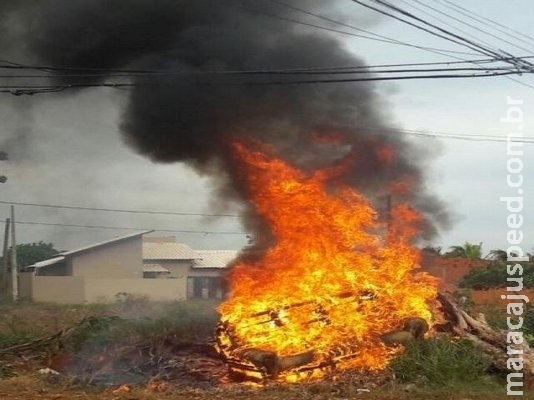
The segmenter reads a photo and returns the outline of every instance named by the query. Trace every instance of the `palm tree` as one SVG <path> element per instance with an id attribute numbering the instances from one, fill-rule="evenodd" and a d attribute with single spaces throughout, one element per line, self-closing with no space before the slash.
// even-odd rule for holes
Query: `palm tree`
<path id="1" fill-rule="evenodd" d="M 442 255 L 442 247 L 440 246 L 427 246 L 423 248 L 422 251 L 431 254 L 438 255 Z"/>
<path id="2" fill-rule="evenodd" d="M 498 262 L 505 263 L 508 261 L 508 254 L 505 250 L 499 249 L 493 249 L 495 250 L 491 250 L 486 258 L 493 260 Z M 512 253 L 509 254 L 513 257 L 517 257 L 517 253 L 510 252 Z"/>
<path id="3" fill-rule="evenodd" d="M 456 257 L 474 259 L 478 259 L 482 258 L 482 241 L 478 244 L 473 244 L 466 241 L 463 246 L 458 245 L 456 246 L 451 246 L 445 256 L 450 257 Z"/>

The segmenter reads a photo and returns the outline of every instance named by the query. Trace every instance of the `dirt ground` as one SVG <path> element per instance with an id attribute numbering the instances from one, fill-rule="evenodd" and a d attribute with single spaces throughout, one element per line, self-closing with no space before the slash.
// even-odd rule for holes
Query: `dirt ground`
<path id="1" fill-rule="evenodd" d="M 106 324 L 117 323 L 116 317 L 125 318 L 124 309 L 78 308 L 23 304 L 14 306 L 0 305 L 0 339 L 4 340 L 1 350 L 11 347 L 9 340 L 17 339 L 15 350 L 0 354 L 0 400 L 59 400 L 82 399 L 109 400 L 154 400 L 158 399 L 205 400 L 219 399 L 290 400 L 304 399 L 317 400 L 337 399 L 408 400 L 430 399 L 443 400 L 493 400 L 514 398 L 506 395 L 504 384 L 497 388 L 494 383 L 486 385 L 431 388 L 424 385 L 401 384 L 390 374 L 371 375 L 364 373 L 348 372 L 312 382 L 294 384 L 270 382 L 263 385 L 231 382 L 227 375 L 227 368 L 212 350 L 209 342 L 186 343 L 182 336 L 177 335 L 175 327 L 165 334 L 161 333 L 164 329 L 158 325 L 157 334 L 150 333 L 117 346 L 105 336 L 91 336 L 93 341 L 87 341 L 83 335 L 107 332 Z M 136 302 L 133 313 L 138 317 L 145 311 L 153 317 L 155 313 L 153 306 L 143 311 Z M 62 331 L 62 336 L 50 341 L 35 342 L 35 338 L 53 336 Z M 125 335 L 132 334 L 131 326 L 120 326 Z M 84 344 L 74 352 L 68 350 L 73 343 Z M 534 394 L 526 393 L 520 398 L 534 400 Z M 167 315 L 170 310 L 164 309 L 163 315 Z M 28 339 L 32 345 L 24 346 Z"/>
<path id="2" fill-rule="evenodd" d="M 150 400 L 163 399 L 200 400 L 224 399 L 233 400 L 249 399 L 260 400 L 300 400 L 355 399 L 390 400 L 421 400 L 425 399 L 448 400 L 487 400 L 510 399 L 514 396 L 506 396 L 505 392 L 497 393 L 493 390 L 461 388 L 446 388 L 433 390 L 405 385 L 391 386 L 378 389 L 364 390 L 360 387 L 348 385 L 326 383 L 304 384 L 274 384 L 265 386 L 231 385 L 208 389 L 182 389 L 173 387 L 172 383 L 154 381 L 142 386 L 134 387 L 127 385 L 105 388 L 81 387 L 71 383 L 51 383 L 30 373 L 29 375 L 0 380 L 0 400 L 67 400 L 74 399 L 109 400 Z M 534 395 L 525 393 L 525 395 L 517 398 L 526 399 L 534 399 Z"/>

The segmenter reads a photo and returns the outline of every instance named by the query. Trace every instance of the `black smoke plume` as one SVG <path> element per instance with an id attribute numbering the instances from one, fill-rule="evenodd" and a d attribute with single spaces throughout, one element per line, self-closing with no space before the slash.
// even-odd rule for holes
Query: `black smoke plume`
<path id="1" fill-rule="evenodd" d="M 343 182 L 356 186 L 383 207 L 392 183 L 401 180 L 412 182 L 409 190 L 393 195 L 393 200 L 408 200 L 425 214 L 427 221 L 423 236 L 429 238 L 436 233 L 436 227 L 447 221 L 447 214 L 439 200 L 427 191 L 423 181 L 424 156 L 418 153 L 396 132 L 387 129 L 388 123 L 375 87 L 370 83 L 285 84 L 296 79 L 314 80 L 314 75 L 214 74 L 214 71 L 256 71 L 363 66 L 362 60 L 344 48 L 343 37 L 334 38 L 326 32 L 300 26 L 287 20 L 301 18 L 294 11 L 268 1 L 206 0 L 9 0 L 0 2 L 1 33 L 0 48 L 24 63 L 71 69 L 69 76 L 55 76 L 50 80 L 57 85 L 90 85 L 105 82 L 133 83 L 123 110 L 121 128 L 125 141 L 137 151 L 158 162 L 184 162 L 213 177 L 220 199 L 244 199 L 238 176 L 229 154 L 229 143 L 236 138 L 260 140 L 274 145 L 280 155 L 296 166 L 307 169 L 332 165 L 348 154 L 355 156 L 350 173 L 343 177 Z M 290 2 L 295 6 L 326 11 L 338 3 L 302 0 Z M 265 227 L 247 210 L 244 224 L 260 236 Z M 131 71 L 169 71 L 167 75 L 114 75 L 116 69 Z M 348 4 L 350 14 L 362 11 Z M 394 151 L 392 158 L 387 155 L 387 148 Z M 338 141 L 323 140 L 336 136 Z"/>

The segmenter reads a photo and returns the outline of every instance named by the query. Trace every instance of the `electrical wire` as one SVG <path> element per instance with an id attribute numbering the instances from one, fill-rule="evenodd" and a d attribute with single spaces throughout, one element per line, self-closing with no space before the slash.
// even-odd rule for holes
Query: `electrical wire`
<path id="1" fill-rule="evenodd" d="M 447 0 L 436 0 L 445 4 L 445 6 L 454 11 L 470 18 L 486 26 L 492 27 L 494 29 L 509 36 L 521 41 L 526 44 L 532 44 L 531 40 L 534 41 L 534 37 L 528 35 L 522 32 L 520 32 L 508 26 L 502 24 L 496 21 L 483 16 L 456 4 L 451 1 Z M 530 40 L 526 41 L 515 35 L 509 33 L 510 31 Z M 492 24 L 508 30 L 509 32 L 494 27 Z"/>
<path id="2" fill-rule="evenodd" d="M 114 76 L 122 74 L 125 76 L 141 76 L 147 74 L 159 74 L 164 75 L 171 74 L 184 75 L 225 74 L 266 74 L 284 72 L 323 72 L 352 69 L 365 69 L 415 66 L 443 65 L 473 63 L 493 63 L 499 61 L 494 58 L 486 58 L 481 59 L 454 61 L 444 61 L 428 62 L 366 65 L 323 67 L 278 68 L 264 69 L 234 70 L 217 70 L 187 71 L 170 69 L 160 70 L 156 69 L 140 70 L 118 69 L 110 69 L 104 70 L 85 67 L 58 67 L 27 65 L 22 65 L 15 67 L 8 65 L 0 65 L 0 69 L 43 70 L 50 70 L 46 72 L 71 72 L 78 71 L 78 74 L 72 74 L 58 75 L 62 76 L 92 77 L 109 76 Z M 534 58 L 531 54 L 530 56 L 512 57 L 511 59 L 519 58 L 528 59 Z M 5 60 L 0 60 L 0 63 L 12 63 L 11 61 Z M 38 75 L 52 77 L 57 75 Z M 96 71 L 89 73 L 87 71 Z M 8 78 L 13 75 L 7 75 Z M 28 75 L 24 75 L 20 77 L 25 77 Z"/>
<path id="3" fill-rule="evenodd" d="M 228 217 L 237 218 L 240 216 L 236 214 L 217 214 L 197 213 L 183 212 L 161 211 L 139 210 L 109 208 L 90 207 L 66 205 L 44 204 L 40 203 L 14 202 L 0 200 L 0 204 L 15 205 L 25 206 L 40 207 L 60 209 L 81 210 L 94 211 L 113 212 L 137 214 L 160 215 L 185 216 L 216 217 Z"/>
<path id="4" fill-rule="evenodd" d="M 381 14 L 402 22 L 417 29 L 421 30 L 448 41 L 471 49 L 486 56 L 490 56 L 498 58 L 501 56 L 496 54 L 491 51 L 482 48 L 478 45 L 469 43 L 464 43 L 465 39 L 458 40 L 449 38 L 450 32 L 442 32 L 447 34 L 446 35 L 435 32 L 430 29 L 421 26 L 383 10 L 365 3 L 360 0 L 352 0 L 352 1 L 365 7 Z M 399 8 L 388 3 L 385 3 L 379 0 L 373 0 L 374 2 L 391 9 L 425 24 L 431 26 L 436 29 L 432 24 L 422 20 L 412 14 L 400 9 Z M 440 27 L 438 30 L 443 31 Z"/>
<path id="5" fill-rule="evenodd" d="M 128 227 L 124 227 L 101 225 L 85 225 L 58 223 L 39 222 L 31 221 L 15 221 L 16 224 L 27 225 L 40 225 L 47 226 L 70 227 L 80 228 L 95 229 L 118 230 L 133 230 L 138 231 L 153 230 L 159 232 L 164 232 L 181 233 L 192 234 L 215 235 L 243 235 L 247 234 L 243 232 L 223 231 L 214 231 L 192 230 L 185 230 L 163 229 L 148 228 Z"/>
<path id="6" fill-rule="evenodd" d="M 528 67 L 527 71 L 532 71 L 533 64 L 531 63 L 520 62 L 522 65 L 522 67 L 518 65 L 517 61 L 522 61 L 512 56 L 506 52 L 504 57 L 500 52 L 497 54 L 492 54 L 493 57 L 502 61 L 508 62 L 513 65 L 518 69 L 518 75 L 520 75 L 523 68 Z M 436 36 L 441 37 L 443 36 L 417 25 L 398 17 L 372 6 L 366 4 L 359 0 L 352 0 L 353 2 L 380 13 L 391 17 L 394 19 L 399 20 L 417 28 L 430 33 Z M 530 85 L 519 81 L 508 76 L 505 76 L 505 78 L 522 85 L 530 88 L 534 88 Z M 386 6 L 394 9 L 398 8 L 388 3 L 378 0 L 372 0 L 380 4 L 387 4 Z M 481 50 L 483 51 L 477 50 L 485 55 L 488 55 L 487 50 Z M 449 56 L 458 59 L 462 59 L 459 57 Z M 451 39 L 445 37 L 446 41 Z M 437 27 L 436 28 L 441 30 L 441 28 Z M 418 18 L 414 16 L 417 20 Z"/>
<path id="7" fill-rule="evenodd" d="M 339 21 L 315 13 L 278 0 L 269 0 L 270 2 L 299 12 L 334 24 L 372 35 L 383 40 L 378 40 L 381 41 L 386 40 L 388 43 L 401 45 L 415 48 L 437 54 L 446 56 L 448 55 L 443 53 L 451 53 L 469 55 L 473 55 L 473 53 L 457 51 L 448 50 L 417 45 L 401 41 L 397 39 L 382 35 Z"/>
<path id="8" fill-rule="evenodd" d="M 445 16 L 457 22 L 476 30 L 478 32 L 484 33 L 486 35 L 515 47 L 518 49 L 528 52 L 533 52 L 532 48 L 526 48 L 494 34 L 474 25 L 464 21 L 460 19 L 450 15 L 445 12 L 427 4 L 419 0 L 410 0 L 424 7 L 432 10 L 435 12 Z M 481 42 L 480 39 L 474 38 Z M 403 0 L 404 4 L 407 2 Z"/>
<path id="9" fill-rule="evenodd" d="M 355 27 L 350 28 L 360 31 L 367 32 L 375 37 L 372 37 L 353 33 L 306 22 L 260 10 L 242 6 L 236 6 L 234 3 L 234 7 L 251 13 L 292 23 L 309 27 L 311 27 L 327 31 L 356 37 L 386 43 L 406 46 L 424 50 L 443 55 L 443 53 L 452 53 L 468 55 L 473 55 L 477 53 L 463 52 L 415 45 L 413 44 L 402 42 L 396 39 L 381 35 Z M 337 24 L 343 25 L 341 22 Z"/>
<path id="10" fill-rule="evenodd" d="M 132 77 L 202 75 L 206 77 L 223 75 L 227 76 L 238 75 L 326 75 L 373 74 L 377 75 L 386 74 L 420 74 L 418 75 L 376 76 L 357 78 L 336 79 L 332 78 L 321 79 L 275 80 L 221 81 L 211 80 L 194 82 L 201 85 L 274 85 L 359 82 L 368 81 L 427 79 L 441 79 L 486 77 L 527 73 L 531 74 L 532 70 L 525 67 L 534 65 L 526 60 L 532 56 L 521 57 L 503 56 L 502 52 L 498 53 L 480 46 L 477 50 L 483 54 L 489 54 L 493 53 L 491 58 L 484 61 L 489 63 L 502 62 L 513 65 L 513 71 L 510 67 L 486 66 L 480 65 L 483 60 L 464 60 L 460 58 L 456 63 L 472 63 L 478 67 L 450 68 L 402 69 L 377 69 L 385 66 L 369 66 L 321 68 L 233 71 L 193 71 L 120 70 L 76 68 L 68 67 L 63 68 L 42 66 L 29 66 L 7 60 L 0 60 L 6 65 L 0 65 L 0 68 L 19 69 L 38 69 L 48 72 L 69 71 L 85 71 L 81 73 L 76 73 L 48 75 L 5 75 L 0 77 L 4 79 L 23 79 L 91 77 L 124 78 Z M 18 85 L 0 84 L 0 93 L 8 93 L 16 96 L 58 92 L 69 89 L 99 87 L 106 87 L 118 89 L 128 89 L 138 86 L 157 84 L 153 82 L 112 82 L 107 81 L 98 83 L 71 83 L 52 85 L 31 84 L 27 83 Z M 269 0 L 271 3 L 286 7 L 324 20 L 364 32 L 368 31 L 311 12 L 288 4 L 278 0 Z M 385 1 L 372 0 L 376 3 L 402 13 L 455 37 L 465 41 L 466 39 L 452 33 L 427 22 Z M 405 20 L 400 20 L 433 34 L 437 33 Z M 358 0 L 352 1 L 378 11 L 383 12 Z M 428 74 L 432 72 L 457 72 L 457 74 Z M 406 63 L 396 65 L 421 65 L 425 63 Z M 481 74 L 470 73 L 474 71 L 485 71 Z M 450 39 L 438 33 L 439 37 Z M 462 44 L 456 40 L 451 40 L 455 43 Z M 88 69 L 95 72 L 88 73 Z M 397 19 L 394 15 L 386 13 Z"/>
<path id="11" fill-rule="evenodd" d="M 407 24 L 429 33 L 435 36 L 440 37 L 446 40 L 463 45 L 476 51 L 477 49 L 481 53 L 488 56 L 490 55 L 498 59 L 502 59 L 503 54 L 510 57 L 512 55 L 502 50 L 496 52 L 466 38 L 456 34 L 416 16 L 413 14 L 385 0 L 371 0 L 373 2 L 395 11 L 416 21 L 432 28 L 440 32 L 438 33 L 426 28 L 391 14 L 367 5 L 359 0 L 353 0 L 354 2 L 371 8 L 378 12 L 383 13 L 395 19 L 402 21 Z M 509 61 L 514 66 L 518 67 L 517 63 Z M 534 64 L 528 63 L 528 66 L 534 67 Z"/>
<path id="12" fill-rule="evenodd" d="M 237 74 L 250 75 L 337 75 L 360 74 L 377 74 L 400 73 L 442 72 L 491 71 L 517 71 L 508 67 L 450 67 L 444 68 L 406 69 L 372 70 L 371 67 L 361 66 L 362 67 L 329 69 L 289 70 L 241 71 L 242 72 L 223 71 L 211 73 L 202 73 L 201 75 L 206 75 L 210 74 L 217 75 L 233 75 Z M 44 78 L 49 79 L 52 77 L 57 78 L 80 77 L 106 77 L 109 75 L 101 74 L 62 74 L 58 75 L 0 75 L 0 78 L 5 78 L 9 79 L 14 78 Z M 122 77 L 142 77 L 188 75 L 200 75 L 192 73 L 163 72 L 157 73 L 135 74 L 115 74 L 108 76 L 113 78 Z"/>
<path id="13" fill-rule="evenodd" d="M 204 86 L 241 86 L 245 85 L 252 86 L 281 85 L 298 85 L 360 82 L 383 81 L 446 79 L 483 78 L 512 75 L 520 75 L 524 72 L 516 71 L 504 70 L 490 73 L 480 74 L 475 73 L 457 74 L 404 75 L 400 76 L 374 76 L 362 78 L 345 78 L 286 80 L 252 81 L 224 82 L 197 82 L 196 84 Z M 168 82 L 153 83 L 132 83 L 105 82 L 101 83 L 83 83 L 59 85 L 0 85 L 0 93 L 7 93 L 18 96 L 63 91 L 68 89 L 91 88 L 112 88 L 116 89 L 125 88 L 130 88 L 144 86 L 155 86 L 168 85 Z"/>

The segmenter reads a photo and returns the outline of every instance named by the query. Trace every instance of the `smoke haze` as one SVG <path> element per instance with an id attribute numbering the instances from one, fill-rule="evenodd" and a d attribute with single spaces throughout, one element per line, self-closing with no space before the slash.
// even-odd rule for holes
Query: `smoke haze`
<path id="1" fill-rule="evenodd" d="M 385 108 L 371 83 L 287 84 L 295 76 L 271 75 L 214 74 L 213 71 L 262 71 L 274 69 L 318 68 L 364 66 L 363 61 L 345 49 L 342 42 L 331 37 L 325 32 L 303 27 L 286 20 L 297 18 L 295 11 L 268 1 L 174 0 L 24 0 L 0 2 L 1 34 L 0 49 L 11 58 L 31 64 L 82 69 L 87 76 L 52 77 L 53 84 L 94 84 L 107 81 L 134 83 L 122 107 L 119 123 L 124 142 L 151 161 L 166 163 L 185 163 L 211 178 L 218 206 L 223 207 L 225 201 L 246 201 L 230 152 L 229 144 L 235 139 L 256 140 L 269 143 L 277 149 L 277 153 L 293 165 L 309 170 L 332 165 L 348 155 L 352 156 L 351 171 L 342 178 L 342 183 L 353 185 L 373 199 L 381 207 L 393 184 L 402 180 L 411 184 L 409 189 L 394 192 L 394 199 L 411 201 L 428 219 L 422 236 L 427 239 L 436 234 L 438 227 L 448 225 L 448 216 L 442 203 L 426 189 L 423 179 L 425 158 L 396 133 L 386 129 L 390 125 Z M 118 77 L 102 70 L 118 69 L 171 71 L 169 75 Z M 290 3 L 317 12 L 336 9 L 340 2 L 302 1 Z M 266 230 L 250 209 L 244 209 L 244 225 L 261 237 Z M 361 23 L 369 21 L 365 15 L 353 17 Z M 27 140 L 26 134 L 16 134 L 19 140 Z M 65 91 L 64 96 L 73 96 L 73 92 Z M 304 79 L 318 78 L 312 74 Z M 339 19 L 343 16 L 329 14 Z"/>

